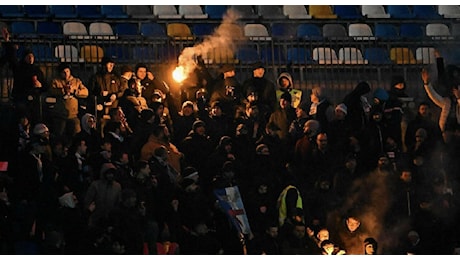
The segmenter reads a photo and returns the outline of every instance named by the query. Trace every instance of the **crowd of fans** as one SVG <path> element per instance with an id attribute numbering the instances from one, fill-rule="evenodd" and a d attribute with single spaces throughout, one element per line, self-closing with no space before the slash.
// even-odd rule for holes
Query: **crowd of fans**
<path id="1" fill-rule="evenodd" d="M 405 79 L 396 75 L 388 89 L 372 88 L 367 82 L 359 82 L 337 105 L 329 101 L 322 86 L 307 90 L 296 89 L 288 72 L 281 73 L 275 82 L 267 80 L 262 62 L 253 65 L 253 73 L 243 82 L 238 82 L 233 65 L 223 65 L 217 78 L 212 77 L 203 64 L 197 70 L 198 83 L 179 96 L 173 94 L 163 81 L 155 76 L 146 64 L 116 68 L 116 60 L 104 58 L 99 71 L 86 83 L 72 75 L 71 65 L 62 63 L 57 69 L 60 76 L 48 82 L 34 61 L 34 54 L 27 51 L 19 60 L 8 32 L 3 29 L 5 55 L 1 61 L 13 71 L 14 81 L 10 104 L 3 105 L 7 116 L 1 150 L 8 167 L 0 174 L 0 253 L 7 254 L 258 254 L 456 254 L 460 245 L 458 218 L 460 120 L 459 99 L 460 69 L 454 66 L 443 66 L 442 56 L 438 58 L 437 79 L 425 70 L 421 73 L 420 91 L 426 91 L 428 99 L 419 103 L 414 116 L 405 104 L 410 98 L 405 92 Z M 217 202 L 214 190 L 234 186 L 239 188 L 251 232 L 243 234 Z M 442 110 L 438 117 L 429 112 L 433 103 Z"/>

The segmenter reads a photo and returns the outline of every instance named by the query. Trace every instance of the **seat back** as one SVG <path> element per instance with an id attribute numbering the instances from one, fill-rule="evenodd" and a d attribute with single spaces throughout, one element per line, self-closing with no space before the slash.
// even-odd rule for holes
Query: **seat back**
<path id="1" fill-rule="evenodd" d="M 460 18 L 460 6 L 456 5 L 438 5 L 438 14 L 442 15 L 445 18 Z"/>
<path id="2" fill-rule="evenodd" d="M 48 10 L 48 6 L 46 5 L 24 5 L 23 8 L 23 10 L 27 16 L 27 17 L 32 18 L 46 18 L 50 16 L 50 12 Z"/>
<path id="3" fill-rule="evenodd" d="M 399 38 L 398 30 L 395 25 L 391 24 L 387 24 L 377 23 L 374 28 L 374 34 L 377 38 L 386 39 L 395 39 Z"/>
<path id="4" fill-rule="evenodd" d="M 296 65 L 310 64 L 314 63 L 309 49 L 301 47 L 291 47 L 287 49 L 287 62 L 291 64 Z"/>
<path id="5" fill-rule="evenodd" d="M 225 5 L 205 5 L 204 7 L 204 11 L 207 15 L 208 13 L 208 18 L 213 19 L 222 19 L 225 14 L 226 14 L 227 10 L 227 6 Z"/>
<path id="6" fill-rule="evenodd" d="M 371 48 L 366 48 L 364 51 L 364 57 L 367 61 L 368 59 L 369 64 L 378 65 L 387 65 L 392 64 L 388 51 L 386 49 L 378 47 L 369 47 Z"/>
<path id="7" fill-rule="evenodd" d="M 78 14 L 76 12 L 75 6 L 71 5 L 51 5 L 50 4 L 49 9 L 50 14 L 56 18 L 68 18 L 66 19 L 74 18 L 78 17 Z"/>
<path id="8" fill-rule="evenodd" d="M 189 40 L 194 38 L 192 34 L 191 30 L 187 24 L 183 23 L 170 23 L 168 24 L 167 25 L 167 35 L 175 39 L 182 40 Z"/>
<path id="9" fill-rule="evenodd" d="M 289 19 L 310 19 L 312 18 L 308 13 L 306 8 L 305 5 L 283 5 L 283 14 Z"/>
<path id="10" fill-rule="evenodd" d="M 417 62 L 413 53 L 411 49 L 407 47 L 394 47 L 390 49 L 390 59 L 396 64 L 416 64 Z"/>
<path id="11" fill-rule="evenodd" d="M 236 58 L 239 60 L 240 64 L 244 64 L 247 65 L 252 64 L 256 62 L 260 61 L 260 57 L 256 48 L 250 47 L 244 47 L 238 49 L 236 54 Z"/>
<path id="12" fill-rule="evenodd" d="M 138 19 L 150 19 L 155 17 L 153 13 L 152 7 L 149 5 L 127 5 L 126 8 L 126 12 L 131 18 Z"/>
<path id="13" fill-rule="evenodd" d="M 89 19 L 101 19 L 105 17 L 105 16 L 101 14 L 99 5 L 77 5 L 76 7 L 76 11 L 78 15 L 80 18 Z"/>
<path id="14" fill-rule="evenodd" d="M 100 9 L 101 14 L 107 18 L 118 19 L 124 19 L 129 18 L 129 15 L 126 13 L 124 5 L 102 5 L 101 4 Z"/>
<path id="15" fill-rule="evenodd" d="M 420 24 L 412 23 L 404 23 L 400 25 L 400 36 L 407 39 L 411 39 L 413 40 L 420 39 L 424 38 L 425 34 L 423 28 L 424 27 Z"/>
<path id="16" fill-rule="evenodd" d="M 90 38 L 86 27 L 83 23 L 79 22 L 65 22 L 63 26 L 63 34 L 67 36 L 71 39 L 86 39 Z"/>
<path id="17" fill-rule="evenodd" d="M 11 22 L 11 34 L 18 38 L 31 37 L 37 37 L 35 27 L 33 23 L 34 22 L 22 21 L 15 21 Z"/>
<path id="18" fill-rule="evenodd" d="M 271 40 L 271 38 L 269 35 L 268 29 L 262 24 L 246 24 L 244 27 L 244 34 L 247 38 L 248 36 L 250 40 Z"/>
<path id="19" fill-rule="evenodd" d="M 333 13 L 332 7 L 329 5 L 309 5 L 309 14 L 315 19 L 337 19 L 337 15 Z"/>
<path id="20" fill-rule="evenodd" d="M 340 60 L 338 59 L 337 54 L 335 50 L 329 47 L 315 47 L 312 52 L 313 60 L 314 60 L 319 64 L 340 64 Z"/>
<path id="21" fill-rule="evenodd" d="M 178 12 L 181 15 L 186 19 L 206 19 L 208 18 L 208 14 L 204 13 L 200 5 L 179 5 Z"/>
<path id="22" fill-rule="evenodd" d="M 296 28 L 295 24 L 287 23 L 273 23 L 271 27 L 271 35 L 273 38 L 282 39 L 295 39 L 296 37 L 297 31 L 296 33 L 297 28 Z"/>
<path id="23" fill-rule="evenodd" d="M 367 24 L 363 23 L 353 23 L 355 24 L 350 24 L 348 28 L 348 36 L 353 37 L 354 40 L 374 40 L 375 38 L 373 34 L 372 28 Z"/>
<path id="24" fill-rule="evenodd" d="M 364 59 L 362 52 L 358 48 L 352 47 L 342 47 L 344 48 L 340 48 L 338 53 L 338 57 L 342 64 L 368 64 L 368 60 Z"/>
<path id="25" fill-rule="evenodd" d="M 387 13 L 383 5 L 362 5 L 361 7 L 361 11 L 362 15 L 368 18 L 378 18 L 376 19 L 385 18 L 390 18 L 390 14 Z"/>
<path id="26" fill-rule="evenodd" d="M 358 6 L 354 5 L 334 5 L 333 10 L 334 13 L 341 19 L 362 19 L 363 17 L 361 14 L 359 9 Z"/>
<path id="27" fill-rule="evenodd" d="M 322 40 L 323 38 L 321 28 L 314 24 L 304 23 L 297 25 L 297 38 L 301 39 L 310 40 Z"/>
<path id="28" fill-rule="evenodd" d="M 93 38 L 97 39 L 106 40 L 110 40 L 117 39 L 117 38 L 114 34 L 113 29 L 109 23 L 105 22 L 94 22 L 89 25 L 89 35 L 93 36 Z"/>
<path id="29" fill-rule="evenodd" d="M 339 38 L 343 39 L 348 38 L 348 34 L 346 28 L 341 24 L 324 24 L 322 30 L 323 37 L 335 39 L 333 38 Z"/>
<path id="30" fill-rule="evenodd" d="M 239 19 L 243 19 L 243 20 L 247 19 L 249 20 L 258 19 L 259 17 L 259 16 L 255 11 L 252 5 L 231 5 L 230 7 L 232 10 L 236 12 L 239 17 Z"/>
<path id="31" fill-rule="evenodd" d="M 118 23 L 114 25 L 114 34 L 118 35 L 120 38 L 120 36 L 125 37 L 134 37 L 139 36 L 139 31 L 137 23 Z"/>
<path id="32" fill-rule="evenodd" d="M 84 59 L 79 56 L 79 54 L 78 50 L 75 46 L 71 45 L 57 45 L 54 49 L 54 56 L 60 60 L 60 62 L 64 62 L 68 63 L 75 62 L 84 62 Z"/>
<path id="33" fill-rule="evenodd" d="M 387 13 L 391 15 L 390 16 L 391 18 L 400 19 L 411 19 L 415 18 L 415 14 L 413 14 L 408 5 L 388 5 L 387 8 Z"/>
<path id="34" fill-rule="evenodd" d="M 440 15 L 438 13 L 435 6 L 433 5 L 413 5 L 412 8 L 412 12 L 415 16 L 415 18 L 420 19 L 441 19 L 444 18 Z"/>
<path id="35" fill-rule="evenodd" d="M 85 62 L 94 63 L 99 63 L 101 62 L 103 57 L 104 57 L 104 51 L 100 46 L 94 45 L 85 45 L 81 47 L 80 52 L 80 57 L 83 58 Z"/>
<path id="36" fill-rule="evenodd" d="M 432 64 L 436 63 L 436 58 L 435 54 L 436 50 L 434 47 L 418 47 L 416 50 L 415 55 L 417 62 L 417 63 L 428 64 Z"/>
<path id="37" fill-rule="evenodd" d="M 439 23 L 430 23 L 426 25 L 426 36 L 432 37 L 432 39 L 441 40 L 452 38 L 451 35 L 449 27 L 445 24 Z"/>
<path id="38" fill-rule="evenodd" d="M 257 13 L 262 19 L 275 20 L 283 20 L 287 18 L 284 14 L 281 6 L 275 5 L 260 5 L 256 6 Z"/>
<path id="39" fill-rule="evenodd" d="M 140 34 L 145 37 L 165 37 L 167 36 L 166 33 L 164 26 L 161 24 L 153 22 L 147 22 L 145 23 L 141 23 L 140 28 Z"/>
<path id="40" fill-rule="evenodd" d="M 178 14 L 178 12 L 175 6 L 173 5 L 154 5 L 153 10 L 154 15 L 159 19 L 181 19 L 182 17 L 182 15 Z"/>
<path id="41" fill-rule="evenodd" d="M 49 36 L 54 36 L 54 37 L 58 36 L 62 36 L 62 29 L 60 23 L 54 22 L 43 21 L 39 21 L 38 23 L 37 21 L 37 34 Z"/>

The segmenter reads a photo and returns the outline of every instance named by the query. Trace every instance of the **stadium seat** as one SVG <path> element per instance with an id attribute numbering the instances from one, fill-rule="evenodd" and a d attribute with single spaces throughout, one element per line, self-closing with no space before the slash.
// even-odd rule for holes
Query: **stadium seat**
<path id="1" fill-rule="evenodd" d="M 446 24 L 440 23 L 428 23 L 425 28 L 426 36 L 431 37 L 431 39 L 436 40 L 442 40 L 453 39 L 450 32 L 449 28 Z"/>
<path id="2" fill-rule="evenodd" d="M 413 53 L 411 49 L 407 47 L 394 47 L 390 49 L 390 59 L 396 64 L 402 65 L 411 64 L 416 64 L 417 62 Z"/>
<path id="3" fill-rule="evenodd" d="M 334 5 L 333 8 L 333 12 L 341 19 L 351 19 L 355 20 L 357 19 L 359 20 L 363 18 L 358 6 L 354 5 Z"/>
<path id="4" fill-rule="evenodd" d="M 159 19 L 181 19 L 182 17 L 182 15 L 178 14 L 178 12 L 175 6 L 173 5 L 154 5 L 153 10 L 154 15 Z"/>
<path id="5" fill-rule="evenodd" d="M 116 61 L 122 63 L 127 62 L 131 62 L 132 60 L 132 52 L 129 46 L 125 45 L 121 45 L 115 44 L 117 45 L 110 45 L 105 47 L 104 50 L 104 54 L 109 57 L 116 59 Z"/>
<path id="6" fill-rule="evenodd" d="M 322 33 L 323 37 L 331 39 L 347 39 L 348 37 L 347 29 L 341 24 L 324 24 L 322 29 Z"/>
<path id="7" fill-rule="evenodd" d="M 99 5 L 77 5 L 76 7 L 76 11 L 79 17 L 83 19 L 103 19 L 104 17 L 105 16 L 101 14 Z"/>
<path id="8" fill-rule="evenodd" d="M 37 31 L 36 29 L 37 34 L 45 36 L 47 36 L 55 38 L 59 38 L 63 36 L 62 27 L 61 29 L 61 24 L 57 22 L 40 21 L 38 22 L 37 23 Z"/>
<path id="9" fill-rule="evenodd" d="M 238 58 L 237 60 L 234 53 L 231 49 L 223 47 L 217 47 L 210 49 L 208 52 L 203 54 L 202 57 L 206 65 L 207 64 L 235 64 L 239 63 Z"/>
<path id="10" fill-rule="evenodd" d="M 195 38 L 194 37 L 189 26 L 185 23 L 169 23 L 166 28 L 166 32 L 168 36 L 176 40 L 192 40 Z"/>
<path id="11" fill-rule="evenodd" d="M 35 27 L 33 22 L 25 21 L 14 21 L 12 22 L 11 23 L 11 33 L 14 37 L 21 38 L 36 38 L 38 37 L 36 33 Z"/>
<path id="12" fill-rule="evenodd" d="M 439 49 L 439 50 L 447 65 L 448 64 L 457 65 L 457 66 L 460 65 L 460 52 L 458 48 L 453 48 L 450 46 L 446 46 Z"/>
<path id="13" fill-rule="evenodd" d="M 132 23 L 125 22 L 121 23 L 117 23 L 113 25 L 114 34 L 118 36 L 119 37 L 136 37 L 140 36 L 139 33 L 139 31 L 137 23 Z"/>
<path id="14" fill-rule="evenodd" d="M 390 18 L 397 19 L 413 19 L 417 16 L 410 10 L 409 6 L 405 5 L 387 5 L 387 13 L 390 14 Z"/>
<path id="15" fill-rule="evenodd" d="M 268 30 L 265 26 L 265 25 L 258 23 L 254 23 L 256 24 L 246 24 L 244 27 L 244 35 L 250 39 L 251 40 L 271 40 Z"/>
<path id="16" fill-rule="evenodd" d="M 46 18 L 50 16 L 47 5 L 24 5 L 23 8 L 23 10 L 27 17 L 32 18 Z"/>
<path id="17" fill-rule="evenodd" d="M 374 33 L 373 35 L 372 29 L 368 24 L 362 23 L 351 23 L 353 24 L 349 24 L 348 31 L 348 36 L 352 37 L 355 40 L 375 40 Z"/>
<path id="18" fill-rule="evenodd" d="M 297 65 L 301 65 L 312 64 L 316 63 L 314 62 L 311 56 L 310 49 L 309 48 L 299 47 L 289 47 L 287 50 L 287 60 L 288 64 Z"/>
<path id="19" fill-rule="evenodd" d="M 451 26 L 451 35 L 456 38 L 458 38 L 460 35 L 460 24 L 458 23 L 453 23 Z"/>
<path id="20" fill-rule="evenodd" d="M 236 53 L 236 59 L 238 59 L 240 64 L 249 65 L 249 64 L 253 64 L 256 62 L 260 61 L 260 57 L 256 48 L 250 47 L 242 47 L 244 48 L 239 48 Z"/>
<path id="21" fill-rule="evenodd" d="M 260 53 L 260 57 L 262 62 L 270 64 L 274 64 L 283 65 L 287 64 L 286 60 L 286 56 L 282 47 L 276 46 L 269 46 L 267 47 L 265 46 L 261 48 Z"/>
<path id="22" fill-rule="evenodd" d="M 433 47 L 418 47 L 416 50 L 415 55 L 417 62 L 417 63 L 426 64 L 432 64 L 436 63 L 436 59 L 435 55 L 436 49 Z"/>
<path id="23" fill-rule="evenodd" d="M 31 48 L 37 62 L 39 63 L 48 62 L 56 62 L 60 61 L 54 56 L 54 50 L 49 46 L 51 45 L 47 44 L 36 43 L 31 46 Z"/>
<path id="24" fill-rule="evenodd" d="M 283 14 L 287 16 L 288 19 L 312 19 L 312 18 L 308 13 L 306 8 L 305 5 L 283 5 Z"/>
<path id="25" fill-rule="evenodd" d="M 438 5 L 438 14 L 442 15 L 445 18 L 451 19 L 452 18 L 456 19 L 460 18 L 460 6 L 458 5 Z"/>
<path id="26" fill-rule="evenodd" d="M 49 8 L 50 15 L 54 17 L 54 18 L 63 19 L 68 19 L 77 18 L 78 16 L 74 5 L 50 5 Z"/>
<path id="27" fill-rule="evenodd" d="M 102 15 L 109 19 L 125 19 L 129 18 L 129 16 L 125 11 L 125 6 L 121 5 L 101 5 L 100 7 L 100 11 Z"/>
<path id="28" fill-rule="evenodd" d="M 206 19 L 208 18 L 208 14 L 203 12 L 203 11 L 200 5 L 179 5 L 178 12 L 181 15 L 186 19 Z"/>
<path id="29" fill-rule="evenodd" d="M 312 17 L 314 19 L 337 19 L 337 15 L 333 13 L 332 7 L 329 5 L 309 5 L 309 13 Z"/>
<path id="30" fill-rule="evenodd" d="M 229 34 L 233 39 L 243 40 L 247 39 L 244 36 L 244 29 L 241 25 L 232 23 L 224 23 L 219 25 L 216 31 L 217 34 L 225 34 L 224 37 L 228 37 Z"/>
<path id="31" fill-rule="evenodd" d="M 133 47 L 132 52 L 132 59 L 133 59 L 140 62 L 156 62 L 160 60 L 158 50 L 157 48 L 152 48 L 152 46 L 137 46 L 137 45 Z"/>
<path id="32" fill-rule="evenodd" d="M 358 48 L 352 47 L 343 47 L 339 49 L 338 53 L 338 57 L 342 64 L 368 64 L 368 60 L 366 60 L 363 56 L 362 52 Z"/>
<path id="33" fill-rule="evenodd" d="M 73 62 L 84 62 L 84 59 L 79 56 L 79 54 L 78 50 L 75 46 L 71 45 L 59 45 L 54 48 L 54 56 L 60 60 L 60 62 L 72 63 Z"/>
<path id="34" fill-rule="evenodd" d="M 103 57 L 104 57 L 104 51 L 102 47 L 95 45 L 85 45 L 81 47 L 80 52 L 80 57 L 84 59 L 85 62 L 92 63 L 99 63 L 101 62 Z"/>
<path id="35" fill-rule="evenodd" d="M 427 20 L 432 19 L 443 19 L 443 16 L 438 13 L 436 9 L 436 6 L 432 5 L 413 5 L 412 8 L 412 12 L 415 16 L 415 18 L 419 19 L 423 19 Z"/>
<path id="36" fill-rule="evenodd" d="M 113 29 L 109 23 L 105 22 L 94 22 L 89 25 L 89 35 L 93 37 L 94 39 L 105 40 L 114 40 L 118 37 L 114 34 Z"/>
<path id="37" fill-rule="evenodd" d="M 151 5 L 127 5 L 126 8 L 126 13 L 133 19 L 154 19 L 155 17 Z"/>
<path id="38" fill-rule="evenodd" d="M 216 25 L 211 23 L 198 23 L 192 25 L 192 32 L 194 36 L 201 37 L 211 35 L 213 34 L 216 28 Z"/>
<path id="39" fill-rule="evenodd" d="M 388 51 L 386 49 L 379 47 L 369 47 L 371 48 L 366 48 L 364 51 L 364 58 L 369 61 L 368 62 L 369 64 L 378 65 L 388 65 L 392 64 Z"/>
<path id="40" fill-rule="evenodd" d="M 270 20 L 284 20 L 287 18 L 286 15 L 284 15 L 282 7 L 277 5 L 257 5 L 256 7 L 257 13 L 260 17 L 261 19 Z"/>
<path id="41" fill-rule="evenodd" d="M 398 30 L 396 26 L 392 24 L 378 23 L 376 23 L 374 29 L 374 36 L 378 38 L 379 39 L 390 40 L 394 40 L 399 38 Z"/>
<path id="42" fill-rule="evenodd" d="M 258 19 L 259 17 L 259 16 L 254 10 L 253 6 L 251 5 L 232 5 L 228 7 L 231 8 L 231 9 L 239 14 L 239 19 L 247 20 L 251 20 Z"/>
<path id="43" fill-rule="evenodd" d="M 205 5 L 204 8 L 204 13 L 208 14 L 208 18 L 211 19 L 222 19 L 225 14 L 226 14 L 227 10 L 227 6 L 225 5 Z"/>
<path id="44" fill-rule="evenodd" d="M 362 5 L 361 8 L 361 12 L 364 17 L 372 19 L 375 18 L 377 19 L 390 18 L 390 14 L 387 13 L 383 5 Z"/>
<path id="45" fill-rule="evenodd" d="M 83 23 L 79 22 L 65 22 L 63 26 L 63 33 L 64 35 L 69 37 L 69 39 L 90 39 L 91 37 L 88 33 L 86 26 Z"/>
<path id="46" fill-rule="evenodd" d="M 291 39 L 295 39 L 297 34 L 296 29 L 296 25 L 291 23 L 273 23 L 271 27 L 271 34 L 272 38 L 277 39 L 284 39 L 282 40 Z"/>
<path id="47" fill-rule="evenodd" d="M 306 23 L 302 23 L 298 25 L 296 30 L 297 34 L 296 34 L 298 39 L 309 40 L 315 40 L 313 41 L 322 40 L 323 38 L 321 28 L 314 24 Z"/>
<path id="48" fill-rule="evenodd" d="M 25 13 L 21 5 L 0 5 L 0 13 L 2 17 L 9 18 L 21 18 L 25 17 Z"/>
<path id="49" fill-rule="evenodd" d="M 166 34 L 166 33 L 164 25 L 162 24 L 157 23 L 153 22 L 144 22 L 146 23 L 141 23 L 140 28 L 140 35 L 144 37 L 151 38 L 160 38 L 168 36 Z"/>
<path id="50" fill-rule="evenodd" d="M 423 39 L 425 35 L 422 24 L 412 23 L 402 23 L 399 28 L 400 30 L 400 34 L 399 32 L 400 37 L 404 38 L 405 39 L 418 40 Z"/>
<path id="51" fill-rule="evenodd" d="M 328 64 L 340 64 L 340 60 L 338 59 L 337 54 L 335 50 L 329 47 L 317 47 L 313 49 L 312 54 L 312 58 L 319 64 L 323 64 L 321 65 Z"/>

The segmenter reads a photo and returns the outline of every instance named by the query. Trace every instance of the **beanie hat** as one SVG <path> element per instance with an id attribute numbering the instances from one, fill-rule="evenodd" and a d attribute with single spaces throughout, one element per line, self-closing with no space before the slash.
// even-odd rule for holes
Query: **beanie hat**
<path id="1" fill-rule="evenodd" d="M 376 244 L 377 246 L 377 241 L 373 238 L 371 237 L 369 237 L 364 240 L 364 244 L 365 246 L 369 244 L 371 244 L 375 246 Z"/>
<path id="2" fill-rule="evenodd" d="M 337 105 L 335 109 L 335 110 L 339 110 L 342 111 L 346 116 L 347 114 L 347 106 L 343 103 L 341 103 Z"/>
<path id="3" fill-rule="evenodd" d="M 381 101 L 387 101 L 389 99 L 389 95 L 388 95 L 387 91 L 382 88 L 377 88 L 374 92 L 373 94 L 375 99 L 376 98 L 379 99 Z"/>
<path id="4" fill-rule="evenodd" d="M 111 56 L 106 56 L 102 58 L 101 63 L 102 64 L 104 65 L 108 63 L 115 63 L 115 61 L 113 57 Z"/>
<path id="5" fill-rule="evenodd" d="M 187 166 L 182 173 L 183 178 L 186 179 L 195 179 L 199 174 L 196 168 L 195 168 L 191 166 Z"/>
<path id="6" fill-rule="evenodd" d="M 127 72 L 133 72 L 133 70 L 131 66 L 127 65 L 123 65 L 120 70 L 121 74 L 123 74 Z"/>
<path id="7" fill-rule="evenodd" d="M 194 106 L 193 102 L 188 100 L 184 102 L 183 101 L 182 108 L 183 109 L 188 106 L 193 108 Z"/>
<path id="8" fill-rule="evenodd" d="M 105 173 L 106 173 L 110 170 L 112 170 L 110 169 L 116 170 L 116 168 L 114 164 L 112 163 L 104 163 L 101 167 L 100 171 L 100 175 L 101 177 L 105 175 Z"/>
<path id="9" fill-rule="evenodd" d="M 185 178 L 187 179 L 183 179 L 181 183 L 181 186 L 183 190 L 187 190 L 185 189 L 191 185 L 196 183 L 193 179 Z"/>
<path id="10" fill-rule="evenodd" d="M 147 109 L 143 109 L 140 114 L 140 118 L 142 122 L 146 122 L 154 116 L 155 114 L 153 110 L 154 109 L 148 108 Z"/>
<path id="11" fill-rule="evenodd" d="M 298 107 L 299 108 L 303 110 L 304 112 L 308 113 L 310 108 L 310 104 L 307 102 L 301 102 Z"/>
<path id="12" fill-rule="evenodd" d="M 391 85 L 392 87 L 400 83 L 405 83 L 405 81 L 404 77 L 401 76 L 401 75 L 397 75 L 393 77 L 391 81 Z"/>
<path id="13" fill-rule="evenodd" d="M 33 134 L 38 135 L 42 134 L 48 131 L 49 133 L 49 131 L 48 127 L 44 124 L 43 123 L 39 123 L 35 125 L 33 130 Z"/>
<path id="14" fill-rule="evenodd" d="M 192 126 L 192 130 L 195 131 L 197 131 L 195 130 L 199 127 L 204 127 L 206 126 L 204 121 L 200 120 L 196 120 L 193 124 Z"/>
<path id="15" fill-rule="evenodd" d="M 292 103 L 292 97 L 290 93 L 289 92 L 285 92 L 281 95 L 280 99 L 283 99 L 290 103 L 291 101 Z"/>
<path id="16" fill-rule="evenodd" d="M 69 68 L 69 69 L 71 68 L 69 63 L 63 63 L 59 64 L 59 65 L 57 69 L 58 69 L 58 72 L 62 72 L 64 69 Z"/>
<path id="17" fill-rule="evenodd" d="M 219 147 L 222 147 L 228 145 L 232 143 L 232 140 L 230 136 L 222 136 L 220 139 L 219 143 Z"/>
<path id="18" fill-rule="evenodd" d="M 235 70 L 235 67 L 233 65 L 229 64 L 224 64 L 223 66 L 222 64 L 221 71 L 223 73 L 224 73 Z"/>
<path id="19" fill-rule="evenodd" d="M 252 67 L 253 71 L 254 70 L 261 68 L 264 68 L 263 64 L 261 63 L 263 62 L 258 61 L 260 62 L 255 62 Z"/>

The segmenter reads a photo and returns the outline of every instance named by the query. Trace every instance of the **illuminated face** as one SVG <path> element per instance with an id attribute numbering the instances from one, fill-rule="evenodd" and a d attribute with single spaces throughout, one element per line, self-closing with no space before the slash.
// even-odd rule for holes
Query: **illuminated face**
<path id="1" fill-rule="evenodd" d="M 325 251 L 327 255 L 331 255 L 333 253 L 334 249 L 334 244 L 330 243 L 327 244 L 323 246 L 323 250 Z"/>
<path id="2" fill-rule="evenodd" d="M 290 82 L 286 77 L 282 77 L 280 80 L 280 86 L 283 88 L 288 88 L 290 86 Z"/>
<path id="3" fill-rule="evenodd" d="M 264 68 L 258 68 L 254 70 L 253 71 L 253 76 L 257 78 L 262 78 L 264 76 L 265 70 Z"/>
<path id="4" fill-rule="evenodd" d="M 269 227 L 267 231 L 266 232 L 270 237 L 275 238 L 278 236 L 278 227 Z"/>
<path id="5" fill-rule="evenodd" d="M 63 79 L 69 79 L 71 75 L 71 72 L 69 68 L 64 68 L 66 69 L 62 70 L 61 75 Z"/>
<path id="6" fill-rule="evenodd" d="M 418 112 L 421 116 L 425 117 L 429 115 L 430 110 L 429 106 L 425 105 L 420 105 L 418 111 Z"/>
<path id="7" fill-rule="evenodd" d="M 330 239 L 329 238 L 329 231 L 326 229 L 322 229 L 318 232 L 317 237 L 320 242 Z"/>
<path id="8" fill-rule="evenodd" d="M 289 101 L 288 101 L 283 98 L 281 98 L 279 103 L 281 108 L 284 109 L 288 107 L 289 103 Z"/>
<path id="9" fill-rule="evenodd" d="M 33 53 L 28 53 L 30 54 L 27 54 L 24 58 L 25 63 L 29 64 L 33 64 L 34 62 L 34 60 L 35 58 Z"/>
<path id="10" fill-rule="evenodd" d="M 328 142 L 327 135 L 324 133 L 322 133 L 317 135 L 317 139 L 316 140 L 318 147 L 319 150 L 323 150 L 326 149 Z"/>
<path id="11" fill-rule="evenodd" d="M 348 219 L 347 217 L 346 223 L 347 227 L 350 232 L 354 232 L 355 231 L 359 228 L 360 224 L 361 224 L 359 220 L 353 217 L 349 217 Z"/>
<path id="12" fill-rule="evenodd" d="M 110 72 L 108 73 L 112 72 L 115 65 L 116 64 L 112 62 L 108 62 L 106 65 L 107 72 Z"/>
<path id="13" fill-rule="evenodd" d="M 365 251 L 366 255 L 373 255 L 375 253 L 375 249 L 373 244 L 367 244 L 365 247 Z"/>
<path id="14" fill-rule="evenodd" d="M 403 88 L 404 90 L 405 84 L 403 83 L 399 83 L 395 85 L 394 88 L 402 90 Z"/>
<path id="15" fill-rule="evenodd" d="M 142 79 L 146 78 L 147 74 L 147 70 L 146 68 L 140 67 L 136 72 L 136 77 L 141 80 L 144 80 Z"/>
<path id="16" fill-rule="evenodd" d="M 297 106 L 295 113 L 296 111 L 296 116 L 297 118 L 301 118 L 307 115 L 305 111 L 302 109 L 298 107 Z"/>

